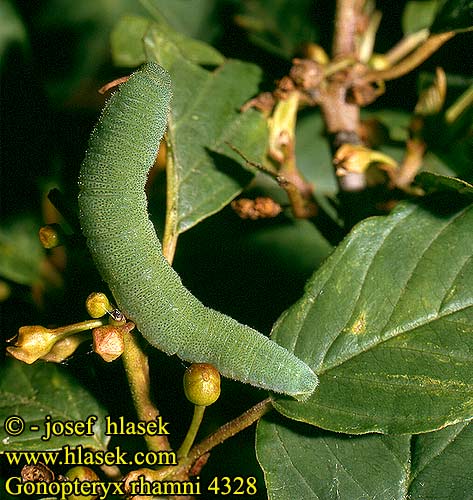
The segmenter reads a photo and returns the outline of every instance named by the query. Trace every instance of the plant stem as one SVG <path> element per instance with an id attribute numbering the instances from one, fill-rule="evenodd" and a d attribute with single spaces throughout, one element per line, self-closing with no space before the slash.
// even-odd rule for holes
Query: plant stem
<path id="1" fill-rule="evenodd" d="M 205 410 L 205 406 L 194 405 L 194 411 L 192 421 L 189 428 L 186 436 L 182 444 L 177 453 L 178 458 L 185 457 L 187 456 L 193 444 L 203 418 Z"/>
<path id="2" fill-rule="evenodd" d="M 419 47 L 413 52 L 403 59 L 396 65 L 385 70 L 379 71 L 370 71 L 361 77 L 360 83 L 366 83 L 396 79 L 410 72 L 425 61 L 430 56 L 455 35 L 455 32 L 448 32 L 444 33 L 432 35 Z"/>
<path id="3" fill-rule="evenodd" d="M 51 330 L 58 334 L 67 334 L 67 336 L 82 332 L 87 330 L 91 330 L 97 327 L 102 326 L 108 323 L 108 318 L 100 318 L 98 319 L 89 319 L 81 322 L 59 327 L 55 329 Z"/>
<path id="4" fill-rule="evenodd" d="M 280 164 L 280 172 L 284 174 L 297 172 L 295 161 L 295 131 L 297 116 L 299 105 L 299 92 L 294 91 L 285 99 L 279 101 L 276 105 L 272 116 L 269 120 L 269 156 Z"/>
<path id="5" fill-rule="evenodd" d="M 159 415 L 159 411 L 152 402 L 150 398 L 150 385 L 148 357 L 143 351 L 138 342 L 137 337 L 133 334 L 125 335 L 125 349 L 122 355 L 124 365 L 137 414 L 139 419 L 146 421 L 153 420 Z M 167 192 L 168 205 L 166 212 L 166 221 L 163 242 L 163 254 L 171 265 L 174 256 L 178 234 L 175 229 L 176 225 L 176 212 L 174 202 L 176 193 L 174 192 L 173 171 L 172 165 L 173 159 L 171 142 L 167 141 L 168 194 Z M 166 436 L 162 436 L 146 436 L 145 438 L 148 448 L 153 451 L 171 450 L 169 441 Z"/>
<path id="6" fill-rule="evenodd" d="M 241 431 L 247 428 L 271 410 L 272 406 L 271 398 L 267 398 L 254 406 L 235 419 L 225 424 L 214 433 L 206 438 L 200 443 L 192 447 L 188 455 L 181 460 L 177 466 L 173 465 L 156 469 L 144 468 L 135 470 L 126 475 L 124 479 L 125 487 L 125 491 L 129 491 L 131 482 L 138 480 L 141 475 L 145 481 L 162 481 L 171 478 L 175 480 L 187 480 L 190 474 L 191 469 L 196 463 L 200 459 L 216 446 Z"/>
<path id="7" fill-rule="evenodd" d="M 321 94 L 319 102 L 327 131 L 330 137 L 331 150 L 333 155 L 344 143 L 357 144 L 362 144 L 358 134 L 360 119 L 359 105 L 347 103 L 346 95 L 349 81 L 344 73 L 334 74 Z M 353 58 L 357 61 L 356 45 L 357 23 L 361 16 L 365 0 L 337 0 L 335 19 L 335 29 L 333 43 L 333 60 Z M 357 220 L 357 203 L 366 186 L 366 179 L 364 174 L 356 173 L 349 173 L 348 175 L 338 178 L 340 205 L 346 228 L 350 228 Z"/>
<path id="8" fill-rule="evenodd" d="M 284 189 L 288 197 L 294 216 L 298 218 L 308 218 L 313 216 L 317 211 L 317 207 L 313 201 L 304 195 L 311 193 L 311 189 L 300 175 L 297 169 L 293 172 L 292 179 L 289 179 L 285 176 L 281 174 L 276 170 L 259 163 L 254 162 L 247 158 L 240 150 L 230 143 L 226 142 L 229 147 L 245 160 L 248 165 L 252 166 L 274 178 L 281 188 Z"/>
<path id="9" fill-rule="evenodd" d="M 258 420 L 272 409 L 272 402 L 271 398 L 267 398 L 254 406 L 235 419 L 225 424 L 214 433 L 209 436 L 200 443 L 194 446 L 190 451 L 184 463 L 189 467 L 200 457 L 222 442 L 248 427 Z"/>
<path id="10" fill-rule="evenodd" d="M 364 0 L 337 0 L 335 19 L 335 31 L 333 43 L 333 60 L 355 54 L 355 42 L 356 26 L 359 15 L 364 3 Z"/>
<path id="11" fill-rule="evenodd" d="M 179 234 L 177 230 L 177 197 L 178 199 L 177 180 L 175 170 L 175 164 L 172 144 L 170 140 L 166 141 L 167 151 L 166 167 L 167 189 L 167 195 L 166 218 L 162 245 L 163 247 L 163 254 L 170 264 L 172 264 L 177 244 L 177 241 Z M 166 133 L 166 138 L 168 139 L 168 135 Z"/>
<path id="12" fill-rule="evenodd" d="M 132 396 L 139 420 L 148 421 L 154 420 L 159 414 L 159 412 L 150 399 L 150 386 L 148 358 L 139 345 L 135 332 L 131 332 L 124 337 L 125 348 L 122 357 L 124 366 Z M 170 445 L 166 436 L 150 436 L 146 435 L 145 440 L 149 449 L 153 451 L 171 450 Z"/>

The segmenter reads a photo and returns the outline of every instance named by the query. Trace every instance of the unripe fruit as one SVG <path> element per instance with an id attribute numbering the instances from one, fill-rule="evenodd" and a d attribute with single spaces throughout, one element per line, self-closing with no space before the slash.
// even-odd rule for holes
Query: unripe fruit
<path id="1" fill-rule="evenodd" d="M 82 482 L 84 481 L 91 482 L 95 482 L 99 481 L 99 477 L 97 475 L 93 470 L 88 467 L 82 466 L 77 466 L 72 468 L 66 473 L 66 477 L 70 480 L 78 479 Z M 99 495 L 71 495 L 67 496 L 68 500 L 95 500 Z"/>
<path id="2" fill-rule="evenodd" d="M 183 379 L 184 391 L 186 396 L 189 401 L 198 406 L 208 406 L 214 403 L 220 396 L 220 374 L 216 368 L 212 365 L 204 363 L 200 364 L 192 364 L 186 371 Z"/>

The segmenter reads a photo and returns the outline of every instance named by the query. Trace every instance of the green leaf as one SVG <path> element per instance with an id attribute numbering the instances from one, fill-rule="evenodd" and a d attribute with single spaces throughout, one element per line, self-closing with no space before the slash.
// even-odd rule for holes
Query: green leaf
<path id="1" fill-rule="evenodd" d="M 175 44 L 185 56 L 189 60 L 197 64 L 210 65 L 218 65 L 223 63 L 224 59 L 222 55 L 215 49 L 206 43 L 188 37 L 178 32 L 171 29 L 168 25 L 161 23 L 152 23 L 149 19 L 138 16 L 124 16 L 116 25 L 111 35 L 111 48 L 115 64 L 120 66 L 135 67 L 147 60 L 143 42 L 145 36 L 151 26 Z"/>
<path id="2" fill-rule="evenodd" d="M 467 198 L 449 193 L 418 203 L 402 203 L 390 216 L 367 219 L 356 227 L 308 283 L 304 296 L 280 318 L 275 327 L 272 338 L 282 345 L 289 347 L 319 374 L 320 384 L 310 399 L 302 405 L 281 397 L 275 400 L 275 407 L 284 415 L 331 430 L 355 434 L 368 432 L 409 433 L 426 432 L 473 417 L 473 404 L 471 375 L 473 371 L 473 295 L 471 284 L 473 277 L 473 240 L 471 236 L 473 210 Z"/>
<path id="3" fill-rule="evenodd" d="M 316 32 L 313 19 L 310 10 L 313 4 L 312 0 L 300 0 L 296 2 L 289 2 L 285 0 L 244 0 L 242 7 L 242 11 L 236 18 L 237 24 L 250 32 L 250 39 L 257 45 L 268 51 L 289 59 L 293 56 L 303 43 L 315 42 Z"/>
<path id="4" fill-rule="evenodd" d="M 17 45 L 23 48 L 27 47 L 27 33 L 24 24 L 22 20 L 9 0 L 0 0 L 0 62 L 2 62 L 7 52 L 13 45 Z"/>
<path id="5" fill-rule="evenodd" d="M 473 490 L 473 455 L 471 451 L 473 447 L 473 424 L 465 422 L 445 428 L 436 432 L 413 436 L 412 444 L 410 497 L 412 500 L 441 499 L 471 499 Z"/>
<path id="6" fill-rule="evenodd" d="M 299 115 L 296 128 L 296 150 L 297 166 L 307 181 L 313 186 L 315 199 L 320 208 L 333 220 L 334 224 L 343 225 L 339 215 L 336 209 L 336 203 L 331 203 L 329 199 L 334 200 L 338 192 L 338 187 L 332 162 L 329 144 L 324 134 L 324 124 L 320 112 L 310 112 Z"/>
<path id="7" fill-rule="evenodd" d="M 40 280 L 41 275 L 40 271 L 40 267 L 45 255 L 38 238 L 38 231 L 39 227 L 32 219 L 19 219 L 0 227 L 0 275 L 7 279 L 23 285 L 31 285 Z"/>
<path id="8" fill-rule="evenodd" d="M 114 63 L 116 66 L 133 67 L 138 66 L 146 61 L 146 57 L 143 45 L 143 39 L 151 23 L 146 17 L 128 15 L 121 18 L 116 24 L 110 36 L 111 51 Z"/>
<path id="9" fill-rule="evenodd" d="M 3 424 L 0 433 L 0 451 L 19 450 L 56 450 L 67 444 L 73 447 L 80 445 L 97 449 L 105 449 L 110 438 L 104 435 L 104 411 L 90 394 L 62 370 L 55 365 L 46 363 L 38 363 L 29 365 L 13 360 L 8 360 L 1 368 L 0 391 L 0 422 L 4 423 L 6 418 L 13 415 L 21 417 L 25 423 L 25 431 L 17 437 L 6 434 Z M 44 422 L 46 415 L 51 415 L 51 420 L 70 421 L 86 420 L 90 415 L 97 415 L 97 420 L 93 427 L 94 436 L 62 436 L 52 437 L 49 441 L 40 440 L 45 431 Z M 32 425 L 38 425 L 40 430 L 36 431 L 29 430 Z"/>
<path id="10" fill-rule="evenodd" d="M 344 436 L 293 422 L 283 422 L 269 418 L 264 418 L 258 423 L 256 441 L 257 457 L 264 472 L 269 500 L 318 499 L 316 500 L 351 499 L 369 500 L 374 499 L 405 500 L 409 468 L 410 436 L 384 436 L 380 435 Z"/>
<path id="11" fill-rule="evenodd" d="M 219 22 L 219 8 L 222 0 L 140 0 L 140 4 L 159 22 L 172 26 L 175 30 L 188 36 L 208 41 L 211 41 L 220 31 L 218 26 Z"/>
<path id="12" fill-rule="evenodd" d="M 450 31 L 465 31 L 473 29 L 473 0 L 446 0 L 438 12 L 432 24 L 431 29 L 431 33 L 440 33 Z"/>
<path id="13" fill-rule="evenodd" d="M 338 189 L 331 158 L 330 148 L 327 139 L 324 135 L 324 124 L 320 113 L 314 112 L 308 114 L 304 114 L 297 120 L 296 137 L 296 151 L 297 165 L 306 179 L 314 185 L 315 191 L 323 194 L 332 196 L 336 195 Z"/>
<path id="14" fill-rule="evenodd" d="M 168 168 L 168 194 L 174 202 L 172 210 L 174 233 L 182 233 L 206 217 L 218 211 L 236 196 L 251 179 L 253 174 L 243 166 L 247 163 L 228 146 L 227 142 L 239 148 L 250 160 L 262 162 L 264 154 L 267 135 L 266 123 L 261 114 L 252 109 L 242 114 L 239 109 L 244 102 L 257 93 L 261 72 L 257 66 L 235 60 L 229 60 L 212 72 L 199 67 L 184 57 L 174 43 L 152 27 L 145 40 L 149 57 L 156 60 L 170 72 L 173 83 L 173 98 L 167 138 L 171 147 L 172 161 Z"/>
<path id="15" fill-rule="evenodd" d="M 438 431 L 419 435 L 387 436 L 371 434 L 362 436 L 342 435 L 269 416 L 258 422 L 256 438 L 257 457 L 264 472 L 269 500 L 289 500 L 300 498 L 324 500 L 341 499 L 381 499 L 398 500 L 470 499 L 473 489 L 473 456 L 471 452 L 473 444 L 473 424 L 464 422 Z"/>
<path id="16" fill-rule="evenodd" d="M 402 27 L 405 34 L 413 33 L 421 30 L 422 29 L 429 28 L 433 21 L 440 5 L 441 5 L 441 0 L 413 0 L 406 3 L 402 17 Z"/>
<path id="17" fill-rule="evenodd" d="M 432 192 L 450 190 L 463 194 L 473 195 L 473 185 L 460 179 L 453 177 L 438 175 L 428 172 L 423 172 L 416 176 L 415 180 L 416 184 L 423 188 L 428 193 Z"/>

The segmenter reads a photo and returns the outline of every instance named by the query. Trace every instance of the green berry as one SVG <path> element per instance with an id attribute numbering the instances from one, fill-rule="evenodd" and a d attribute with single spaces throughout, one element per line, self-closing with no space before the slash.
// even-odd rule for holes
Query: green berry
<path id="1" fill-rule="evenodd" d="M 192 364 L 186 371 L 183 379 L 184 391 L 186 396 L 189 401 L 198 406 L 208 406 L 214 403 L 219 398 L 221 390 L 220 387 L 220 374 L 216 368 L 209 364 L 201 363 L 203 364 Z"/>

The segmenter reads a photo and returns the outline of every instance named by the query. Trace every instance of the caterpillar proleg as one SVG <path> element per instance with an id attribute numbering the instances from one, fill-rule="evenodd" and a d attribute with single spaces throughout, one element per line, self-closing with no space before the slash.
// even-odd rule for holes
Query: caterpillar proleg
<path id="1" fill-rule="evenodd" d="M 136 71 L 111 97 L 90 137 L 88 149 L 80 171 L 79 184 L 80 188 L 79 203 L 81 226 L 93 258 L 104 280 L 108 285 L 121 311 L 136 324 L 140 332 L 152 345 L 169 354 L 176 354 L 184 360 L 195 363 L 211 363 L 225 376 L 272 391 L 288 394 L 298 399 L 305 399 L 312 393 L 318 382 L 317 377 L 309 367 L 293 354 L 257 331 L 240 323 L 228 316 L 205 306 L 184 287 L 178 275 L 163 256 L 160 242 L 147 212 L 147 203 L 144 187 L 148 172 L 154 161 L 166 127 L 171 95 L 171 82 L 169 74 L 156 63 L 148 62 Z"/>

